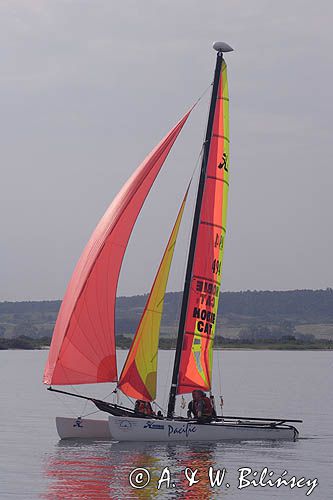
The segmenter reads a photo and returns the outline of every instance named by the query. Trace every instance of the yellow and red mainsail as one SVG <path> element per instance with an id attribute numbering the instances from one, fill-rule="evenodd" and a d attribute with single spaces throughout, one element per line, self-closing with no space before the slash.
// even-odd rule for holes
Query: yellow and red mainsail
<path id="1" fill-rule="evenodd" d="M 213 346 L 222 273 L 224 242 L 225 237 L 229 180 L 229 104 L 226 62 L 223 59 L 220 76 L 206 174 L 192 273 L 191 286 L 188 302 L 177 390 L 178 394 L 190 392 L 195 389 L 210 390 L 211 384 Z"/>
<path id="2" fill-rule="evenodd" d="M 114 327 L 116 292 L 118 279 L 123 258 L 133 227 L 144 202 L 170 150 L 183 127 L 191 111 L 191 109 L 163 139 L 131 176 L 108 209 L 93 233 L 77 264 L 68 286 L 57 318 L 43 380 L 45 384 L 81 384 L 117 381 L 117 374 Z"/>
<path id="3" fill-rule="evenodd" d="M 118 386 L 122 392 L 131 397 L 147 401 L 153 401 L 156 397 L 158 349 L 160 326 L 163 311 L 164 299 L 167 284 L 175 246 L 186 201 L 188 190 L 184 198 L 166 248 L 148 298 L 139 324 L 121 374 Z"/>

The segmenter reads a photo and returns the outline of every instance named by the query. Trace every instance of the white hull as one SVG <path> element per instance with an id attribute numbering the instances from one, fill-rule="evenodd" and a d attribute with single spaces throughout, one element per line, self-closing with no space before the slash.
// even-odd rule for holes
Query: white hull
<path id="1" fill-rule="evenodd" d="M 71 438 L 78 439 L 82 438 L 87 439 L 105 439 L 110 440 L 111 438 L 108 422 L 107 420 L 95 420 L 91 419 L 81 418 L 56 417 L 56 427 L 59 435 L 61 439 L 69 439 Z"/>
<path id="2" fill-rule="evenodd" d="M 294 427 L 281 425 L 274 427 L 267 425 L 240 424 L 235 422 L 219 422 L 208 424 L 199 424 L 195 422 L 187 422 L 138 418 L 130 418 L 109 416 L 109 424 L 110 432 L 113 440 L 122 441 L 164 441 L 168 442 L 181 441 L 223 441 L 232 440 L 236 441 L 261 440 L 284 440 L 293 441 L 297 439 L 298 433 Z"/>

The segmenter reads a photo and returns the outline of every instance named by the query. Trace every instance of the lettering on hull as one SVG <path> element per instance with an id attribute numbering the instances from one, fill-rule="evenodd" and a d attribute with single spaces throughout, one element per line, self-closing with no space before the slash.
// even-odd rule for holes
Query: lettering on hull
<path id="1" fill-rule="evenodd" d="M 197 426 L 194 425 L 189 423 L 187 423 L 180 426 L 180 427 L 169 424 L 168 427 L 168 437 L 175 435 L 184 436 L 188 438 L 190 434 L 195 433 L 197 430 Z"/>

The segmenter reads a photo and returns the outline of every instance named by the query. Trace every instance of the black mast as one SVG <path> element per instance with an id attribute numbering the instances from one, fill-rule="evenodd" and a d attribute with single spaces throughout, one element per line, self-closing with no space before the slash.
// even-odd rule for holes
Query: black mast
<path id="1" fill-rule="evenodd" d="M 206 173 L 209 153 L 211 140 L 214 117 L 219 83 L 223 58 L 223 52 L 234 50 L 230 46 L 222 42 L 214 42 L 213 48 L 218 51 L 216 62 L 212 92 L 206 134 L 203 146 L 203 155 L 194 216 L 190 244 L 183 294 L 181 310 L 178 333 L 172 380 L 169 398 L 167 417 L 172 418 L 174 413 L 176 398 L 179 370 L 181 358 L 187 309 L 191 282 L 194 257 L 198 232 L 203 194 L 206 177 Z"/>

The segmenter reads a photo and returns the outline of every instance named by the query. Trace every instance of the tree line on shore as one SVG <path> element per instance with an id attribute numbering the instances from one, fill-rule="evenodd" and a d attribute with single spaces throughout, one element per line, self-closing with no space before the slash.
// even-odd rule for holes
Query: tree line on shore
<path id="1" fill-rule="evenodd" d="M 328 288 L 324 290 L 263 291 L 221 292 L 220 304 L 217 320 L 217 337 L 225 338 L 225 327 L 236 327 L 237 333 L 233 337 L 232 342 L 256 342 L 260 341 L 273 342 L 287 340 L 309 342 L 313 341 L 313 334 L 297 332 L 294 325 L 312 323 L 333 323 L 333 288 Z M 24 302 L 0 302 L 0 337 L 3 341 L 23 337 L 35 339 L 51 338 L 56 318 L 61 302 L 57 301 L 26 301 Z M 116 317 L 116 328 L 117 336 L 123 335 L 125 338 L 134 334 L 148 295 L 138 295 L 130 297 L 121 297 L 117 298 Z M 167 337 L 174 338 L 177 329 L 182 297 L 181 292 L 171 292 L 166 294 L 162 323 L 162 342 L 170 342 Z"/>
<path id="2" fill-rule="evenodd" d="M 239 338 L 235 339 L 226 338 L 222 336 L 217 336 L 215 340 L 215 348 L 219 349 L 223 348 L 256 349 L 278 349 L 293 350 L 316 349 L 320 350 L 332 349 L 333 344 L 332 340 L 322 339 L 302 340 L 287 336 L 279 339 L 243 339 Z M 0 350 L 17 349 L 33 350 L 45 348 L 49 346 L 51 341 L 51 337 L 33 338 L 23 335 L 12 339 L 4 338 L 0 338 Z M 118 349 L 129 349 L 132 341 L 132 337 L 123 335 L 118 335 L 116 341 Z M 159 346 L 160 349 L 175 349 L 176 345 L 176 338 L 170 338 L 160 337 Z"/>
<path id="3" fill-rule="evenodd" d="M 220 296 L 220 303 L 219 314 L 239 314 L 247 316 L 282 315 L 301 315 L 305 318 L 310 319 L 328 318 L 333 319 L 333 288 L 325 288 L 327 289 L 313 290 L 267 291 L 256 291 L 222 292 Z M 0 302 L 0 314 L 43 313 L 57 313 L 61 303 L 60 299 L 52 301 L 38 301 Z M 147 298 L 147 294 L 128 297 L 117 297 L 117 312 L 138 308 L 143 309 Z M 167 292 L 165 298 L 164 312 L 166 317 L 180 307 L 182 292 Z"/>

